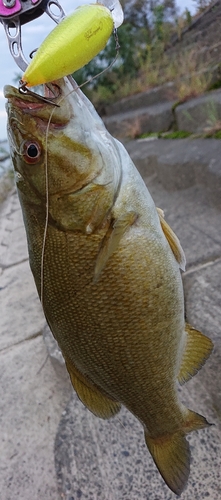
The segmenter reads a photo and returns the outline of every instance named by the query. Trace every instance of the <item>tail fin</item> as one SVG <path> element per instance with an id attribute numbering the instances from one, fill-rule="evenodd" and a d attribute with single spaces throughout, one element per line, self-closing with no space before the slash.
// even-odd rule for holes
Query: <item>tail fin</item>
<path id="1" fill-rule="evenodd" d="M 187 484 L 190 468 L 190 454 L 189 445 L 185 438 L 184 433 L 178 432 L 172 435 L 164 436 L 160 439 L 152 439 L 147 435 L 145 435 L 146 443 L 150 452 L 161 475 L 168 486 L 175 494 L 180 495 Z"/>
<path id="2" fill-rule="evenodd" d="M 185 437 L 186 433 L 202 428 L 209 425 L 205 418 L 187 409 L 188 412 L 186 421 L 182 429 L 172 434 L 168 434 L 157 438 L 151 438 L 146 431 L 145 434 L 145 438 L 147 446 L 159 471 L 167 485 L 175 494 L 180 495 L 185 488 L 188 480 L 190 469 L 190 453 L 189 444 Z"/>

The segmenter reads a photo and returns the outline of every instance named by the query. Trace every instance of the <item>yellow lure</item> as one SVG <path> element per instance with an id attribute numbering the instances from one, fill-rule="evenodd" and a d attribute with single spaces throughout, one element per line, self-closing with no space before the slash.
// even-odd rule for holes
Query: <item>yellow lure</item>
<path id="1" fill-rule="evenodd" d="M 100 4 L 89 4 L 77 8 L 73 13 L 66 17 L 53 29 L 40 46 L 23 75 L 22 80 L 27 87 L 31 87 L 53 81 L 73 73 L 86 64 L 100 52 L 105 46 L 114 28 L 114 23 L 112 15 L 108 8 Z"/>

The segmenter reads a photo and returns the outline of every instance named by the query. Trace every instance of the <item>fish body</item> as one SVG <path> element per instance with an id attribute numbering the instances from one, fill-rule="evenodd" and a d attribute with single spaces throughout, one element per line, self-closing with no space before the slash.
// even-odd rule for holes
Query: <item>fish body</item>
<path id="1" fill-rule="evenodd" d="M 185 264 L 184 254 L 177 238 L 164 220 L 162 211 L 157 209 L 143 181 L 123 146 L 109 134 L 89 101 L 77 88 L 70 94 L 69 82 L 61 80 L 57 83 L 61 91 L 60 106 L 51 111 L 51 106 L 40 102 L 32 96 L 21 96 L 13 87 L 6 87 L 9 139 L 28 242 L 30 264 L 48 323 L 63 353 L 73 386 L 83 403 L 96 415 L 102 418 L 109 418 L 117 413 L 123 403 L 143 424 L 146 443 L 166 483 L 175 493 L 180 494 L 186 485 L 189 473 L 190 451 L 184 434 L 208 425 L 206 419 L 183 406 L 178 398 L 177 380 L 182 384 L 198 371 L 212 350 L 212 343 L 207 337 L 185 323 L 183 290 L 180 270 Z M 48 203 L 48 224 L 45 238 L 46 207 Z"/>
<path id="2" fill-rule="evenodd" d="M 57 79 L 75 72 L 86 64 L 98 54 L 105 46 L 114 28 L 114 21 L 110 10 L 102 4 L 90 4 L 78 7 L 75 11 L 63 19 L 49 34 L 42 43 L 31 61 L 22 77 L 23 82 L 28 87 L 39 85 Z"/>

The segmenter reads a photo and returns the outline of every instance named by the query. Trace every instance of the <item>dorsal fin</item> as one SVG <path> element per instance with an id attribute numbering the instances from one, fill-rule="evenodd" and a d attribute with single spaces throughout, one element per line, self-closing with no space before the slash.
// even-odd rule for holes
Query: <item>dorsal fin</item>
<path id="1" fill-rule="evenodd" d="M 195 329 L 190 325 L 186 324 L 185 328 L 187 335 L 186 344 L 182 359 L 179 373 L 178 380 L 181 385 L 190 379 L 199 371 L 206 361 L 210 355 L 213 348 L 213 344 L 211 340 L 199 331 Z"/>
<path id="2" fill-rule="evenodd" d="M 94 282 L 97 282 L 101 273 L 110 257 L 118 247 L 121 238 L 128 228 L 133 225 L 138 216 L 135 212 L 131 211 L 124 214 L 117 219 L 112 221 L 108 230 L 104 238 L 103 238 L 101 246 L 98 255 L 95 268 L 94 278 Z"/>
<path id="3" fill-rule="evenodd" d="M 163 211 L 159 208 L 157 208 L 157 210 L 159 217 L 162 229 L 166 238 L 175 257 L 181 269 L 181 270 L 185 271 L 186 260 L 185 255 L 179 240 L 169 225 L 165 220 Z"/>

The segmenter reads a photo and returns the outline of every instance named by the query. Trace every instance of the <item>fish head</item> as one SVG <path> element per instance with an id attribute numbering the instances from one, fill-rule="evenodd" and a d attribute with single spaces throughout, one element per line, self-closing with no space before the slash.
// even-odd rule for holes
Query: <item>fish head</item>
<path id="1" fill-rule="evenodd" d="M 48 104 L 39 99 L 36 95 L 21 94 L 16 88 L 9 86 L 5 86 L 4 90 L 5 96 L 8 100 L 6 107 L 8 118 L 8 136 L 18 189 L 33 200 L 33 190 L 39 200 L 45 196 L 45 182 L 44 178 L 45 166 L 46 161 L 53 162 L 53 169 L 50 169 L 50 192 L 54 194 L 58 181 L 57 166 L 57 161 L 61 155 L 61 151 L 57 151 L 56 145 L 59 137 L 59 144 L 65 140 L 66 136 L 64 132 L 70 122 L 71 116 L 71 111 L 65 98 L 59 107 Z M 55 98 L 55 105 L 57 104 L 58 98 Z M 59 177 L 62 177 L 61 170 Z"/>
<path id="2" fill-rule="evenodd" d="M 6 107 L 8 115 L 8 135 L 18 191 L 24 202 L 34 205 L 45 214 L 46 198 L 50 200 L 49 213 L 58 224 L 65 225 L 70 228 L 70 216 L 74 225 L 78 217 L 73 218 L 74 209 L 79 212 L 79 207 L 72 206 L 81 203 L 80 224 L 86 225 L 96 199 L 98 190 L 100 196 L 102 186 L 103 208 L 107 213 L 108 206 L 113 198 L 120 175 L 119 158 L 114 140 L 106 130 L 102 121 L 89 101 L 79 89 L 70 85 L 66 78 L 53 83 L 52 87 L 57 96 L 52 95 L 48 89 L 45 96 L 52 99 L 53 104 L 42 101 L 38 96 L 20 93 L 18 89 L 7 85 L 4 90 L 5 96 L 8 100 Z M 78 192 L 82 195 L 80 201 L 77 196 Z M 98 223 L 104 217 L 100 214 Z M 90 202 L 85 202 L 84 194 Z"/>

